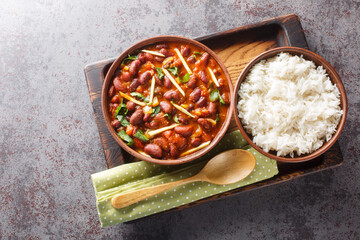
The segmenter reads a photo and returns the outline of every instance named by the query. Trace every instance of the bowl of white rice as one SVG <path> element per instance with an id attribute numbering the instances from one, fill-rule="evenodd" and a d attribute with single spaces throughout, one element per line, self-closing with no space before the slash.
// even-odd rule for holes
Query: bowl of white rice
<path id="1" fill-rule="evenodd" d="M 234 100 L 235 106 L 234 111 L 236 124 L 247 141 L 259 152 L 277 161 L 294 163 L 308 161 L 321 155 L 335 143 L 344 127 L 347 113 L 347 101 L 344 87 L 339 76 L 331 65 L 320 56 L 308 50 L 295 47 L 280 47 L 264 52 L 251 61 L 244 69 L 238 78 L 235 88 Z"/>

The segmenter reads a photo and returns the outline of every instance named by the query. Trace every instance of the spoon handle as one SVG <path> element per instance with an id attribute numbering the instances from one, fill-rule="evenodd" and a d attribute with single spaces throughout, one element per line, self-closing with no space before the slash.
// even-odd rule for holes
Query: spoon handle
<path id="1" fill-rule="evenodd" d="M 120 194 L 112 198 L 111 202 L 113 207 L 116 208 L 122 208 L 128 206 L 137 202 L 155 195 L 172 188 L 188 183 L 189 183 L 201 180 L 195 176 L 177 181 L 154 186 L 127 193 Z"/>

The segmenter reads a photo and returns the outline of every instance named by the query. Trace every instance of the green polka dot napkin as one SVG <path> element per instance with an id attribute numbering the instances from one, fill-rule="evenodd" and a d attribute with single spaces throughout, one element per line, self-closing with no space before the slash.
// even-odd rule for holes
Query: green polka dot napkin
<path id="1" fill-rule="evenodd" d="M 278 173 L 277 165 L 275 161 L 264 156 L 259 153 L 249 145 L 242 136 L 238 130 L 225 135 L 219 144 L 210 152 L 194 163 L 174 166 L 165 166 L 157 165 L 142 161 L 123 165 L 91 175 L 97 201 L 97 208 L 102 228 L 103 227 L 129 221 L 151 215 L 217 194 L 257 182 L 270 178 Z M 139 189 L 178 180 L 189 177 L 199 172 L 209 159 L 221 152 L 237 148 L 241 148 L 249 151 L 256 157 L 256 166 L 252 173 L 246 178 L 237 183 L 229 185 L 217 185 L 204 182 L 191 183 L 171 189 L 167 191 L 124 208 L 120 209 L 113 208 L 111 204 L 111 198 L 120 193 L 130 192 Z"/>

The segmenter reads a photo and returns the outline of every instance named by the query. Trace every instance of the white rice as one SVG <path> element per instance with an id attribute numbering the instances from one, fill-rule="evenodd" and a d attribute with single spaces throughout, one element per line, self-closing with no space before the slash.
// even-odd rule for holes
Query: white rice
<path id="1" fill-rule="evenodd" d="M 246 131 L 253 136 L 253 142 L 267 152 L 271 150 L 277 151 L 277 156 L 284 156 L 289 155 L 294 158 L 294 152 L 298 155 L 305 154 L 313 152 L 322 146 L 324 142 L 330 140 L 339 122 L 343 112 L 340 107 L 340 94 L 338 89 L 330 80 L 322 66 L 316 67 L 314 63 L 298 56 L 293 56 L 287 53 L 281 53 L 276 56 L 262 61 L 253 66 L 251 70 L 242 84 L 238 93 L 240 97 L 237 107 L 239 111 L 239 117 Z"/>

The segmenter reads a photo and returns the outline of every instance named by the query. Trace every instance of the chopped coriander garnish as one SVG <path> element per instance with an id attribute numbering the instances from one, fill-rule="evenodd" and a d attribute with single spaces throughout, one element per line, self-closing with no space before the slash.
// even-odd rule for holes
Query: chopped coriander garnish
<path id="1" fill-rule="evenodd" d="M 215 101 L 219 99 L 219 93 L 218 89 L 214 89 L 216 90 L 211 91 L 210 96 L 210 100 L 214 102 Z"/>
<path id="2" fill-rule="evenodd" d="M 182 80 L 180 77 L 181 82 L 183 83 L 187 83 L 189 81 L 190 75 L 189 73 L 186 73 L 183 78 Z"/>
<path id="3" fill-rule="evenodd" d="M 177 76 L 179 74 L 179 70 L 176 66 L 172 66 L 174 67 L 168 68 L 166 69 L 170 72 L 175 76 Z"/>
<path id="4" fill-rule="evenodd" d="M 157 75 L 159 79 L 163 79 L 164 75 L 164 74 L 161 68 L 157 67 L 156 68 Z"/>
<path id="5" fill-rule="evenodd" d="M 175 123 L 180 123 L 178 119 L 178 116 L 176 114 L 173 119 Z"/>
<path id="6" fill-rule="evenodd" d="M 144 142 L 146 142 L 150 139 L 149 138 L 145 136 L 146 135 L 142 132 L 143 131 L 139 129 L 134 135 L 134 137 L 135 137 Z"/>
<path id="7" fill-rule="evenodd" d="M 215 101 L 219 100 L 220 104 L 224 105 L 225 103 L 225 102 L 221 96 L 219 91 L 220 90 L 217 89 L 213 90 L 210 94 L 210 100 L 214 102 Z"/>
<path id="8" fill-rule="evenodd" d="M 130 54 L 125 58 L 123 59 L 122 64 L 126 64 L 126 62 L 138 59 L 138 55 L 130 55 Z"/>
<path id="9" fill-rule="evenodd" d="M 126 127 L 130 125 L 129 121 L 126 119 L 124 115 L 117 115 L 117 118 L 119 122 L 120 122 L 122 126 Z"/>
<path id="10" fill-rule="evenodd" d="M 165 115 L 164 113 L 164 117 L 165 117 L 169 120 L 170 120 L 170 116 L 167 112 Z"/>
<path id="11" fill-rule="evenodd" d="M 191 56 L 193 56 L 196 61 L 197 59 L 197 55 L 203 55 L 199 52 L 193 52 L 193 55 Z"/>
<path id="12" fill-rule="evenodd" d="M 115 114 L 114 114 L 116 118 L 119 115 L 126 115 L 128 112 L 128 110 L 125 103 L 124 104 L 122 100 L 120 104 L 117 108 L 116 107 Z"/>
<path id="13" fill-rule="evenodd" d="M 160 112 L 161 109 L 159 105 L 155 107 L 151 110 L 153 110 L 151 116 L 152 117 L 153 117 Z"/>
<path id="14" fill-rule="evenodd" d="M 220 118 L 219 114 L 216 114 L 216 120 L 215 118 L 216 123 L 220 122 Z"/>
<path id="15" fill-rule="evenodd" d="M 137 92 L 131 92 L 130 94 L 131 96 L 139 98 L 141 100 L 145 100 L 145 98 L 141 93 Z"/>
<path id="16" fill-rule="evenodd" d="M 219 93 L 219 101 L 221 105 L 225 105 L 225 102 Z"/>
<path id="17" fill-rule="evenodd" d="M 124 131 L 126 130 L 122 130 L 118 132 L 117 135 L 125 142 L 126 142 L 127 145 L 130 146 L 134 144 L 134 140 Z"/>

